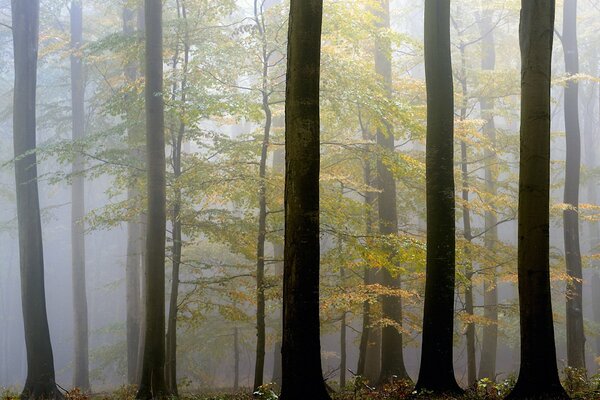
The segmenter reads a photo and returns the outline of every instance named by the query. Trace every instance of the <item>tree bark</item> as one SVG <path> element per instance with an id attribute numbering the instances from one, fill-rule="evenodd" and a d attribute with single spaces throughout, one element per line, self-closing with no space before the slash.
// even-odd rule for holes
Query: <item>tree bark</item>
<path id="1" fill-rule="evenodd" d="M 49 331 L 45 297 L 43 247 L 37 176 L 36 139 L 36 93 L 39 23 L 39 0 L 12 0 L 12 29 L 14 44 L 14 65 L 15 71 L 13 120 L 16 196 L 19 239 L 21 294 L 27 361 L 27 378 L 21 395 L 21 399 L 61 399 L 62 395 L 56 387 L 53 355 Z"/>
<path id="2" fill-rule="evenodd" d="M 581 144 L 579 118 L 579 86 L 577 81 L 569 80 L 565 88 L 564 108 L 565 116 L 566 146 L 566 160 L 564 202 L 569 208 L 563 212 L 565 254 L 568 277 L 566 299 L 567 362 L 568 366 L 585 370 L 585 343 L 582 294 L 583 288 L 583 281 L 579 234 L 579 198 L 581 151 Z M 562 45 L 564 50 L 565 70 L 568 76 L 579 74 L 579 64 L 577 30 L 577 0 L 565 0 L 564 4 Z"/>
<path id="3" fill-rule="evenodd" d="M 453 83 L 450 44 L 450 2 L 443 0 L 425 0 L 425 66 L 427 89 L 427 140 L 426 157 L 427 251 L 426 280 L 422 340 L 422 355 L 417 390 L 427 390 L 437 393 L 457 393 L 461 392 L 454 375 L 453 360 L 453 331 L 455 275 L 455 195 L 453 158 L 454 152 L 454 136 L 453 132 L 454 112 Z"/>
<path id="4" fill-rule="evenodd" d="M 323 6 L 322 0 L 292 0 L 290 7 L 286 99 L 286 146 L 285 219 L 283 332 L 282 353 L 283 369 L 281 399 L 286 400 L 330 400 L 323 380 L 320 351 L 319 287 L 320 244 L 319 239 L 319 183 L 320 161 L 320 123 L 319 100 L 321 34 Z"/>
<path id="5" fill-rule="evenodd" d="M 550 101 L 552 49 L 554 30 L 555 0 L 522 0 L 520 31 L 520 40 L 522 64 L 521 99 L 521 132 L 518 221 L 518 265 L 520 316 L 521 354 L 520 372 L 516 385 L 507 399 L 564 399 L 568 398 L 560 383 L 557 368 L 551 298 L 549 268 L 550 142 L 550 124 L 551 120 Z"/>
<path id="6" fill-rule="evenodd" d="M 165 373 L 165 260 L 166 202 L 164 118 L 162 33 L 162 0 L 145 0 L 145 25 L 146 29 L 145 54 L 145 66 L 146 82 L 145 95 L 146 111 L 147 167 L 148 181 L 147 188 L 148 206 L 146 238 L 146 327 L 141 381 L 136 398 L 144 400 L 166 396 Z"/>
<path id="7" fill-rule="evenodd" d="M 377 199 L 379 218 L 379 231 L 381 235 L 389 236 L 398 234 L 398 222 L 396 198 L 396 183 L 391 171 L 382 158 L 378 156 L 377 163 L 378 186 L 380 190 Z M 381 367 L 379 383 L 384 383 L 393 378 L 402 379 L 409 379 L 404 363 L 402 335 L 396 326 L 386 325 L 381 330 Z M 376 72 L 382 79 L 386 96 L 391 97 L 392 84 L 391 42 L 385 34 L 377 39 L 375 55 L 375 66 Z M 383 318 L 402 326 L 402 303 L 400 297 L 385 295 L 381 299 Z M 377 130 L 376 139 L 378 145 L 391 156 L 395 151 L 395 143 L 393 129 L 388 121 L 379 121 Z M 377 28 L 382 31 L 389 30 L 390 26 L 389 0 L 380 0 L 375 14 L 377 19 Z M 387 267 L 380 270 L 383 286 L 393 289 L 400 289 L 400 278 L 393 276 Z M 389 248 L 389 259 L 391 263 L 396 249 Z"/>
<path id="8" fill-rule="evenodd" d="M 485 325 L 482 330 L 482 343 L 479 370 L 479 379 L 485 378 L 496 381 L 496 361 L 498 342 L 498 298 L 496 269 L 494 266 L 484 280 L 484 317 L 491 322 Z M 490 98 L 480 98 L 481 117 L 486 121 L 483 131 L 489 140 L 491 150 L 485 150 L 486 163 L 485 168 L 485 174 L 486 190 L 493 199 L 497 194 L 497 187 L 498 171 L 497 167 L 498 159 L 495 151 L 496 143 L 496 131 L 494 115 L 494 100 Z M 480 24 L 480 30 L 482 37 L 482 70 L 491 71 L 495 70 L 496 57 L 494 31 L 491 11 L 484 11 Z M 497 217 L 493 211 L 486 210 L 484 217 L 485 230 L 484 241 L 484 246 L 492 255 L 495 251 L 498 238 Z"/>

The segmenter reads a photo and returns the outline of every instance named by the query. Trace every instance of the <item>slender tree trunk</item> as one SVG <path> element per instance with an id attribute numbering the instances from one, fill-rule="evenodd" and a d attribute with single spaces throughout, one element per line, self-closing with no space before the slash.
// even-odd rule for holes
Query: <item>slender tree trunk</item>
<path id="1" fill-rule="evenodd" d="M 455 190 L 454 182 L 453 147 L 454 102 L 450 41 L 450 2 L 443 0 L 425 0 L 425 67 L 427 86 L 427 147 L 426 151 L 427 255 L 426 279 L 422 341 L 422 355 L 417 390 L 428 390 L 437 393 L 454 393 L 461 392 L 454 375 L 453 360 L 453 336 L 455 269 Z"/>
<path id="2" fill-rule="evenodd" d="M 37 176 L 36 141 L 36 95 L 39 19 L 39 0 L 12 0 L 12 29 L 14 44 L 14 65 L 15 71 L 13 121 L 16 193 L 19 241 L 21 289 L 21 294 L 27 361 L 27 378 L 21 395 L 21 399 L 59 399 L 63 397 L 56 387 L 53 355 L 48 324 L 45 295 L 43 249 Z"/>
<path id="3" fill-rule="evenodd" d="M 286 400 L 330 400 L 322 375 L 320 348 L 319 285 L 320 246 L 319 239 L 319 183 L 320 161 L 320 123 L 319 100 L 321 34 L 323 0 L 291 0 L 289 21 L 286 102 L 286 149 L 284 287 L 282 362 L 283 368 L 281 399 Z"/>
<path id="4" fill-rule="evenodd" d="M 341 389 L 345 388 L 346 384 L 347 357 L 347 312 L 343 311 L 341 316 L 340 325 L 340 364 L 339 369 L 340 373 L 339 384 Z M 345 269 L 342 267 L 340 271 L 340 278 L 342 285 L 344 285 L 345 279 Z"/>
<path id="5" fill-rule="evenodd" d="M 579 190 L 580 180 L 581 146 L 579 118 L 579 86 L 577 81 L 569 80 L 565 89 L 564 109 L 565 115 L 566 145 L 566 163 L 564 197 L 564 202 L 570 207 L 563 212 L 565 253 L 567 272 L 570 279 L 567 284 L 566 305 L 567 356 L 567 366 L 585 369 L 585 343 L 582 294 L 583 290 L 581 255 L 579 237 Z M 568 76 L 579 74 L 579 64 L 577 30 L 577 0 L 565 0 L 564 7 L 563 30 L 562 41 L 565 59 L 565 69 Z"/>
<path id="6" fill-rule="evenodd" d="M 141 276 L 141 229 L 139 220 L 135 219 L 127 222 L 127 244 L 126 267 L 126 296 L 127 314 L 126 319 L 127 341 L 127 380 L 129 384 L 137 384 L 139 375 L 138 370 L 138 355 L 140 334 L 141 292 L 140 286 Z M 130 37 L 135 36 L 135 11 L 126 7 L 123 10 L 123 34 Z M 132 114 L 129 110 L 126 116 L 128 124 L 128 139 L 132 153 L 138 153 L 137 144 L 138 138 L 134 126 L 135 122 Z M 129 62 L 126 66 L 124 71 L 126 84 L 131 85 L 137 78 L 138 73 L 135 62 Z M 128 200 L 131 204 L 139 200 L 139 193 L 131 184 L 127 192 Z M 131 97 L 128 93 L 127 98 Z"/>
<path id="7" fill-rule="evenodd" d="M 233 334 L 234 343 L 234 391 L 238 391 L 239 387 L 240 367 L 240 360 L 239 337 L 239 329 L 234 327 L 234 336 Z"/>
<path id="8" fill-rule="evenodd" d="M 396 184 L 392 172 L 380 156 L 377 161 L 377 167 L 378 183 L 380 191 L 377 199 L 379 218 L 379 230 L 381 235 L 389 236 L 398 234 L 398 222 L 396 198 Z M 381 337 L 381 368 L 379 383 L 383 383 L 393 378 L 400 379 L 409 379 L 404 363 L 402 335 L 395 326 L 388 324 L 382 328 Z M 380 76 L 384 84 L 386 95 L 391 98 L 392 83 L 391 42 L 386 34 L 382 34 L 376 44 L 375 61 L 376 73 Z M 402 303 L 400 297 L 385 295 L 381 299 L 383 318 L 393 321 L 400 326 L 402 325 Z M 377 143 L 383 150 L 391 155 L 395 153 L 395 143 L 393 130 L 388 121 L 382 121 L 385 128 L 378 127 L 376 137 Z M 390 29 L 389 0 L 379 0 L 379 8 L 375 13 L 377 20 L 377 28 L 383 31 Z M 383 268 L 381 272 L 383 285 L 392 289 L 400 289 L 400 278 L 393 276 L 388 268 Z M 391 263 L 396 249 L 389 248 Z"/>
<path id="9" fill-rule="evenodd" d="M 272 122 L 272 112 L 270 107 L 269 68 L 270 59 L 262 16 L 259 11 L 262 7 L 258 5 L 258 0 L 254 0 L 254 9 L 256 26 L 262 41 L 262 51 L 261 58 L 263 70 L 262 75 L 262 108 L 265 115 L 265 119 L 259 167 L 259 210 L 257 244 L 257 265 L 256 270 L 257 290 L 256 294 L 257 302 L 256 318 L 257 322 L 257 335 L 254 380 L 254 391 L 264 384 L 264 372 L 266 337 L 265 314 L 265 252 L 267 212 L 266 183 L 266 178 L 268 155 Z"/>
<path id="10" fill-rule="evenodd" d="M 83 172 L 85 167 L 83 158 L 77 151 L 72 167 L 73 178 L 72 189 L 71 228 L 74 317 L 74 351 L 73 386 L 79 388 L 85 392 L 90 392 L 89 369 L 88 316 L 86 287 L 85 258 L 85 229 L 83 219 L 85 215 L 84 182 Z M 85 92 L 83 63 L 80 55 L 83 38 L 83 14 L 81 0 L 75 0 L 71 2 L 70 13 L 71 47 L 72 54 L 70 58 L 71 68 L 72 134 L 73 141 L 81 140 L 85 133 Z"/>
<path id="11" fill-rule="evenodd" d="M 468 164 L 469 164 L 467 144 L 463 139 L 460 144 L 461 150 L 461 167 L 462 189 L 463 236 L 467 243 L 467 246 L 464 251 L 465 259 L 465 311 L 468 316 L 472 317 L 474 313 L 473 284 L 472 285 L 473 269 L 470 259 L 470 251 L 469 246 L 473 240 L 471 225 L 471 218 L 469 204 L 469 196 L 470 190 Z M 469 387 L 475 385 L 476 381 L 476 372 L 475 326 L 473 322 L 468 322 L 466 329 L 467 369 L 467 378 Z M 460 120 L 464 122 L 467 118 L 468 80 L 467 75 L 465 45 L 461 42 L 460 46 L 461 64 L 461 73 L 460 80 L 463 99 L 460 110 Z"/>
<path id="12" fill-rule="evenodd" d="M 282 330 L 282 319 L 283 315 L 281 307 L 279 308 L 277 314 L 279 323 L 277 327 L 277 331 L 276 338 L 273 349 L 273 368 L 271 382 L 276 383 L 280 388 L 282 381 L 282 359 L 281 350 L 282 344 L 281 340 Z M 276 265 L 275 266 L 277 279 L 283 279 L 283 268 L 284 248 L 282 244 L 274 241 L 273 246 L 273 254 Z M 274 173 L 284 173 L 285 157 L 284 150 L 281 148 L 273 152 L 273 169 Z M 274 129 L 284 129 L 284 119 L 279 117 L 274 119 Z"/>
<path id="13" fill-rule="evenodd" d="M 181 207 L 182 192 L 178 181 L 182 173 L 182 147 L 186 132 L 185 118 L 180 118 L 178 129 L 172 131 L 172 159 L 175 183 L 175 193 L 173 205 L 172 223 L 173 235 L 172 255 L 173 259 L 172 266 L 172 275 L 167 334 L 166 369 L 166 383 L 170 396 L 178 396 L 177 377 L 177 328 L 178 298 L 180 278 L 180 269 L 183 243 L 182 238 Z M 180 100 L 183 107 L 182 113 L 186 114 L 187 86 L 190 52 L 189 32 L 187 22 L 187 8 L 184 0 L 177 0 L 178 17 L 183 21 L 183 54 L 181 92 Z M 173 68 L 177 69 L 177 59 L 174 59 Z M 172 96 L 176 95 L 175 89 Z"/>
<path id="14" fill-rule="evenodd" d="M 520 39 L 522 63 L 521 100 L 521 132 L 518 225 L 518 266 L 521 344 L 521 363 L 519 376 L 515 387 L 507 399 L 564 399 L 568 398 L 560 383 L 557 369 L 549 273 L 549 241 L 550 125 L 550 101 L 552 46 L 554 32 L 555 0 L 522 0 Z"/>
<path id="15" fill-rule="evenodd" d="M 148 190 L 148 209 L 146 233 L 146 327 L 141 382 L 137 395 L 138 399 L 162 398 L 166 393 L 165 376 L 165 253 L 166 205 L 164 119 L 163 82 L 162 27 L 162 0 L 145 0 L 146 49 L 145 62 L 146 86 L 145 90 L 146 118 Z"/>
<path id="16" fill-rule="evenodd" d="M 481 353 L 479 371 L 479 379 L 485 378 L 496 381 L 496 359 L 498 343 L 498 299 L 496 271 L 495 267 L 489 271 L 489 275 L 484 277 L 484 317 L 491 322 L 483 326 Z M 496 143 L 496 132 L 494 114 L 494 99 L 483 98 L 480 100 L 481 116 L 486 122 L 483 131 L 489 140 L 491 150 L 485 150 L 485 156 L 486 160 L 485 173 L 486 190 L 493 199 L 497 194 L 496 182 L 498 177 L 497 163 L 498 159 L 495 151 Z M 495 70 L 496 58 L 494 31 L 491 11 L 484 11 L 480 24 L 480 29 L 482 37 L 482 70 L 489 72 Z M 498 238 L 497 219 L 496 214 L 492 211 L 486 210 L 484 218 L 485 224 L 484 246 L 490 253 L 494 253 Z"/>
<path id="17" fill-rule="evenodd" d="M 373 318 L 374 310 L 369 301 L 365 301 L 363 305 L 363 319 L 357 371 L 358 375 L 363 376 L 370 382 L 377 382 L 381 373 L 381 328 L 378 326 L 373 326 Z M 368 239 L 368 243 L 372 242 L 371 238 L 375 231 L 375 219 L 373 215 L 373 211 L 377 202 L 377 194 L 371 190 L 367 190 L 364 195 L 366 212 L 365 219 L 365 232 Z M 373 168 L 374 161 L 371 156 L 371 147 L 368 143 L 364 149 L 363 171 L 365 186 L 374 187 Z M 366 285 L 376 284 L 378 279 L 377 272 L 373 268 L 368 265 L 365 266 L 363 282 Z M 359 120 L 361 127 L 363 141 L 372 141 L 372 135 L 363 122 L 359 108 Z"/>

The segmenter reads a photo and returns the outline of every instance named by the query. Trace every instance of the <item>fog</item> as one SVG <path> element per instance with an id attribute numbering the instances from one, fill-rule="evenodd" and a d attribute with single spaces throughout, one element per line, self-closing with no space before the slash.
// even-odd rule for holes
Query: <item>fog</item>
<path id="1" fill-rule="evenodd" d="M 180 392 L 253 389 L 256 363 L 257 249 L 261 185 L 265 186 L 266 218 L 264 245 L 266 339 L 263 383 L 279 380 L 277 354 L 281 335 L 284 199 L 283 143 L 288 1 L 271 0 L 255 3 L 249 0 L 163 0 L 165 134 L 167 166 L 166 292 L 165 311 L 169 317 L 176 223 L 180 224 L 182 244 L 177 303 L 177 380 Z M 402 283 L 402 319 L 398 330 L 402 333 L 404 361 L 409 377 L 415 382 L 419 374 L 426 260 L 425 167 L 426 95 L 425 91 L 423 3 L 417 0 L 390 1 L 390 30 L 378 31 L 376 18 L 368 12 L 379 2 L 368 0 L 324 0 L 321 70 L 321 306 L 321 356 L 324 380 L 337 390 L 342 367 L 348 383 L 357 375 L 365 301 L 371 305 L 373 328 L 388 324 L 380 309 L 381 287 L 365 284 L 363 271 L 389 268 Z M 140 280 L 144 281 L 145 250 L 130 255 L 132 223 L 141 226 L 139 241 L 145 238 L 146 174 L 143 131 L 144 111 L 143 39 L 138 36 L 137 16 L 133 18 L 134 33 L 123 33 L 123 8 L 135 11 L 144 3 L 132 0 L 83 0 L 83 44 L 75 50 L 70 41 L 70 1 L 41 0 L 37 97 L 37 166 L 43 242 L 45 296 L 57 384 L 68 391 L 74 380 L 75 329 L 81 321 L 74 317 L 72 238 L 72 182 L 84 177 L 85 234 L 85 291 L 87 295 L 90 386 L 94 393 L 111 392 L 133 383 L 128 377 L 127 309 L 127 264 L 133 260 Z M 520 101 L 519 2 L 513 0 L 481 1 L 455 0 L 451 2 L 451 37 L 455 95 L 456 277 L 453 360 L 458 384 L 468 387 L 467 326 L 475 328 L 475 361 L 479 368 L 485 326 L 498 327 L 495 374 L 498 381 L 518 375 L 520 362 L 517 275 L 517 229 Z M 558 368 L 562 372 L 567 365 L 566 312 L 567 281 L 563 220 L 565 176 L 565 86 L 577 81 L 582 154 L 578 221 L 583 271 L 583 309 L 585 332 L 585 365 L 588 377 L 597 374 L 600 351 L 599 215 L 600 74 L 599 4 L 586 0 L 578 3 L 579 74 L 568 79 L 564 63 L 562 1 L 558 3 L 553 55 L 550 256 L 554 326 Z M 0 388 L 20 393 L 28 374 L 22 307 L 13 144 L 13 45 L 10 1 L 0 1 Z M 365 197 L 382 193 L 374 182 L 365 182 L 364 160 L 382 154 L 396 182 L 397 235 L 392 239 L 378 232 L 375 205 L 365 204 Z M 82 60 L 84 73 L 85 138 L 72 140 L 71 57 Z M 386 99 L 374 69 L 373 38 L 383 35 L 391 42 L 392 90 Z M 395 153 L 388 156 L 374 141 L 378 118 L 393 126 Z M 498 322 L 485 318 L 484 283 L 490 283 L 493 275 L 498 296 Z M 494 99 L 495 144 L 486 135 L 482 99 Z M 495 69 L 482 69 L 484 38 L 494 33 Z M 468 201 L 462 199 L 461 142 L 467 145 Z M 495 214 L 497 235 L 491 248 L 486 243 L 486 212 Z M 485 183 L 491 151 L 496 156 L 494 194 Z M 473 316 L 465 311 L 465 288 L 473 284 Z M 340 332 L 342 316 L 346 322 L 345 359 L 341 367 Z M 465 240 L 463 211 L 470 210 L 471 238 Z M 491 29 L 482 34 L 479 25 L 485 15 L 491 15 Z M 180 172 L 176 172 L 177 132 L 181 132 Z M 263 155 L 267 101 L 270 136 Z M 73 161 L 83 159 L 84 171 L 73 174 Z M 127 67 L 136 69 L 134 80 L 127 77 Z M 261 154 L 267 170 L 260 176 Z M 136 318 L 144 320 L 142 305 Z"/>

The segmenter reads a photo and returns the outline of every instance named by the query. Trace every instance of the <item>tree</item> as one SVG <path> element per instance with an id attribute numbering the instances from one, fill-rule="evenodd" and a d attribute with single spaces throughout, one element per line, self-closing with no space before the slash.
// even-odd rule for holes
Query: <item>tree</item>
<path id="1" fill-rule="evenodd" d="M 483 327 L 480 363 L 478 375 L 479 379 L 487 378 L 493 381 L 496 379 L 496 359 L 498 343 L 498 309 L 497 272 L 495 266 L 484 280 L 484 317 L 491 322 Z M 493 98 L 481 97 L 480 102 L 481 117 L 486 121 L 483 130 L 490 142 L 491 149 L 486 151 L 485 156 L 486 160 L 485 179 L 487 191 L 492 196 L 497 196 L 498 162 L 498 157 L 495 150 L 496 144 L 496 128 L 493 110 L 495 105 Z M 479 24 L 481 36 L 482 57 L 481 66 L 483 71 L 494 71 L 496 62 L 496 56 L 494 30 L 492 22 L 493 11 L 485 10 Z M 484 245 L 490 252 L 494 252 L 498 238 L 498 219 L 495 212 L 489 209 L 484 213 L 485 227 Z"/>
<path id="2" fill-rule="evenodd" d="M 90 392 L 89 370 L 88 313 L 86 287 L 85 228 L 83 220 L 85 215 L 84 180 L 83 174 L 85 166 L 82 155 L 77 152 L 72 167 L 73 178 L 72 189 L 72 202 L 71 227 L 73 282 L 74 320 L 74 344 L 75 348 L 73 385 L 86 392 Z M 72 138 L 75 142 L 82 139 L 85 134 L 85 88 L 83 64 L 81 56 L 81 47 L 83 40 L 83 12 L 81 0 L 73 0 L 70 9 L 71 49 L 72 53 L 70 58 L 71 66 Z"/>
<path id="3" fill-rule="evenodd" d="M 507 399 L 564 399 L 568 398 L 560 383 L 557 371 L 549 274 L 550 142 L 550 97 L 552 50 L 554 28 L 555 0 L 521 0 L 520 40 L 522 64 L 521 97 L 521 122 L 518 225 L 518 276 L 521 347 L 521 360 L 518 381 Z"/>
<path id="4" fill-rule="evenodd" d="M 161 398 L 166 394 L 165 375 L 165 256 L 166 220 L 166 170 L 164 124 L 162 30 L 162 0 L 145 0 L 145 72 L 146 76 L 145 95 L 146 123 L 147 183 L 148 208 L 146 230 L 146 249 L 145 264 L 146 286 L 146 321 L 141 383 L 136 397 L 142 399 Z"/>
<path id="5" fill-rule="evenodd" d="M 329 396 L 323 380 L 320 353 L 319 286 L 320 245 L 319 240 L 319 182 L 320 160 L 320 113 L 319 101 L 321 36 L 323 5 L 322 0 L 291 0 L 289 21 L 286 101 L 286 115 L 285 222 L 282 366 L 282 399 L 287 400 L 303 399 L 328 400 Z"/>
<path id="6" fill-rule="evenodd" d="M 183 108 L 182 115 L 171 129 L 172 166 L 175 180 L 174 185 L 175 191 L 172 208 L 172 272 L 167 335 L 166 369 L 167 379 L 167 387 L 171 395 L 178 396 L 177 379 L 177 323 L 180 271 L 183 243 L 181 214 L 182 200 L 182 189 L 177 180 L 181 178 L 182 172 L 182 149 L 187 127 L 185 118 L 188 84 L 188 74 L 190 55 L 190 37 L 187 22 L 187 8 L 184 0 L 176 1 L 177 14 L 183 25 L 183 49 L 182 78 L 180 88 L 180 101 Z M 173 71 L 177 70 L 179 59 L 179 34 L 173 61 Z M 172 99 L 176 100 L 178 85 L 174 81 Z"/>
<path id="7" fill-rule="evenodd" d="M 381 333 L 381 368 L 379 382 L 382 383 L 394 377 L 401 379 L 409 379 L 404 365 L 402 335 L 395 324 L 402 326 L 402 305 L 400 296 L 383 295 L 381 300 L 383 317 L 395 323 L 384 326 Z M 379 230 L 381 235 L 398 235 L 398 220 L 396 198 L 396 184 L 390 168 L 384 164 L 382 157 L 378 157 L 377 162 L 378 185 L 380 190 L 377 199 L 379 218 Z M 382 79 L 387 97 L 391 96 L 392 86 L 391 41 L 383 31 L 376 43 L 375 58 L 375 71 Z M 393 129 L 385 119 L 377 124 L 376 142 L 385 151 L 393 154 L 395 150 L 395 143 Z M 377 26 L 381 31 L 389 29 L 390 23 L 389 0 L 380 0 L 377 5 L 381 7 L 375 12 L 377 19 Z M 383 268 L 381 272 L 383 286 L 396 289 L 400 287 L 399 277 L 395 277 L 387 268 Z M 394 254 L 394 249 L 390 249 L 390 256 Z"/>
<path id="8" fill-rule="evenodd" d="M 566 138 L 566 163 L 564 197 L 564 202 L 567 207 L 563 212 L 565 253 L 567 272 L 569 279 L 567 283 L 566 304 L 567 361 L 568 366 L 581 369 L 585 369 L 585 340 L 583 314 L 583 282 L 579 232 L 579 197 L 581 154 L 581 140 L 579 118 L 579 85 L 573 76 L 579 74 L 579 60 L 577 30 L 577 0 L 565 0 L 563 8 L 563 33 L 561 37 L 564 51 L 565 69 L 569 78 L 564 91 L 564 107 Z"/>
<path id="9" fill-rule="evenodd" d="M 427 253 L 426 280 L 423 323 L 422 355 L 417 390 L 428 390 L 438 393 L 454 393 L 461 392 L 454 375 L 452 354 L 453 348 L 454 293 L 455 281 L 455 196 L 453 155 L 454 150 L 453 141 L 454 107 L 452 69 L 450 45 L 450 2 L 442 0 L 425 0 L 425 66 L 427 94 L 426 192 L 427 218 Z"/>
<path id="10" fill-rule="evenodd" d="M 21 399 L 61 399 L 62 395 L 57 388 L 55 381 L 54 361 L 47 316 L 44 281 L 44 262 L 37 175 L 36 138 L 36 99 L 39 21 L 39 0 L 13 0 L 11 4 L 14 47 L 14 66 L 15 70 L 13 121 L 16 193 L 19 240 L 21 294 L 28 368 L 26 381 L 21 395 Z"/>
<path id="11" fill-rule="evenodd" d="M 140 222 L 138 218 L 127 222 L 127 244 L 126 267 L 126 301 L 127 369 L 127 383 L 132 384 L 139 383 L 139 371 L 138 367 L 140 355 L 141 315 L 142 310 L 141 299 L 141 276 L 142 231 Z M 137 146 L 138 132 L 135 119 L 131 112 L 127 109 L 126 116 L 128 124 L 128 141 L 132 152 L 139 153 Z M 123 34 L 128 37 L 135 37 L 135 10 L 124 6 L 123 13 Z M 138 69 L 135 61 L 130 61 L 126 64 L 124 72 L 126 84 L 132 85 L 138 77 Z M 139 201 L 139 193 L 135 185 L 131 185 L 127 190 L 127 197 L 130 202 Z M 129 102 L 132 96 L 129 92 L 125 99 Z"/>

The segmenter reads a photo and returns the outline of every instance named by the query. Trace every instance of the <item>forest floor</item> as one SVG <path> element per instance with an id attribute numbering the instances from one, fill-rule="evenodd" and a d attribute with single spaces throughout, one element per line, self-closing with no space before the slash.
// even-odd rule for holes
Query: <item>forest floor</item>
<path id="1" fill-rule="evenodd" d="M 514 385 L 516 379 L 513 377 L 497 383 L 485 379 L 479 381 L 471 388 L 467 389 L 462 396 L 434 396 L 430 393 L 415 393 L 413 382 L 399 381 L 377 388 L 371 387 L 359 378 L 355 379 L 343 391 L 338 388 L 329 390 L 333 400 L 426 400 L 430 399 L 447 400 L 455 399 L 460 400 L 501 400 L 508 394 Z M 272 384 L 267 384 L 254 393 L 244 389 L 238 392 L 220 390 L 200 392 L 181 387 L 180 400 L 278 400 L 278 388 Z M 595 375 L 589 378 L 572 371 L 567 371 L 563 380 L 563 385 L 573 400 L 600 400 L 600 375 Z M 110 393 L 99 393 L 91 395 L 86 395 L 77 390 L 68 391 L 64 400 L 135 400 L 136 389 L 132 386 L 125 386 Z M 13 391 L 4 389 L 0 395 L 0 400 L 19 400 L 19 395 Z"/>

